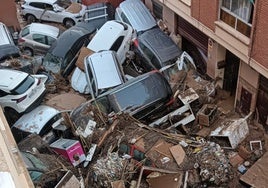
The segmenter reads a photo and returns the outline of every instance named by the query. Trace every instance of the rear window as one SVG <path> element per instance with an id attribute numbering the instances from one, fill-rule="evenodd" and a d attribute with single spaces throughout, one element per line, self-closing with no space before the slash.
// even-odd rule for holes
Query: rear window
<path id="1" fill-rule="evenodd" d="M 29 27 L 25 27 L 21 32 L 21 36 L 23 37 L 27 36 L 30 32 L 30 31 Z"/>
<path id="2" fill-rule="evenodd" d="M 108 96 L 110 100 L 114 110 L 117 112 L 120 111 L 128 111 L 130 108 L 131 110 L 129 111 L 133 111 L 145 105 L 147 105 L 160 99 L 166 98 L 171 92 L 166 81 L 158 74 L 153 74 L 138 82 L 132 84 L 126 87 L 119 90 Z"/>
<path id="3" fill-rule="evenodd" d="M 16 88 L 11 91 L 12 95 L 13 94 L 19 95 L 25 93 L 34 83 L 35 82 L 35 78 L 29 75 L 29 76 L 26 77 Z"/>

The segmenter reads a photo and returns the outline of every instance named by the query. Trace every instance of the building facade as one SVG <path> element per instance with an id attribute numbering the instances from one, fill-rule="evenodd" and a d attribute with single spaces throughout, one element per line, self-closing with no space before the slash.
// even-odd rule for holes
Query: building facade
<path id="1" fill-rule="evenodd" d="M 268 42 L 268 1 L 264 0 L 168 0 L 144 0 L 147 6 L 157 18 L 162 19 L 167 26 L 169 31 L 177 35 L 181 40 L 181 45 L 182 49 L 189 52 L 193 57 L 200 67 L 204 69 L 209 76 L 217 81 L 218 86 L 234 95 L 235 99 L 234 106 L 237 111 L 244 115 L 253 112 L 260 123 L 268 129 L 268 54 L 265 47 Z M 205 58 L 205 63 L 198 58 L 201 53 Z"/>
<path id="2" fill-rule="evenodd" d="M 0 7 L 0 22 L 4 23 L 9 29 L 11 33 L 20 31 L 20 25 L 17 16 L 17 5 L 15 1 L 7 0 L 2 0 L 2 5 Z"/>

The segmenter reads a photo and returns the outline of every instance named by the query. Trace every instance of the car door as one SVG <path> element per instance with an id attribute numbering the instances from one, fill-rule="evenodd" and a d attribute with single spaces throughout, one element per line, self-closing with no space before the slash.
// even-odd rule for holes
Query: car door
<path id="1" fill-rule="evenodd" d="M 49 46 L 47 41 L 47 37 L 46 35 L 38 34 L 33 34 L 32 37 L 33 41 L 31 47 L 32 45 L 32 47 L 35 51 L 37 53 L 44 53 L 48 50 L 50 46 Z"/>
<path id="2" fill-rule="evenodd" d="M 62 19 L 58 16 L 60 15 L 60 11 L 56 10 L 54 10 L 54 6 L 50 4 L 46 3 L 44 3 L 44 12 L 42 14 L 42 20 L 57 22 L 62 22 Z"/>

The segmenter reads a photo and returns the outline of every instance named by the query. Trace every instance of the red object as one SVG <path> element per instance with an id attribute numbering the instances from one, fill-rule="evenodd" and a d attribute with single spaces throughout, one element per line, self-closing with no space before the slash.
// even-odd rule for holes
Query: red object
<path id="1" fill-rule="evenodd" d="M 74 165 L 72 166 L 76 166 L 82 162 L 85 161 L 86 157 L 81 145 L 79 141 L 78 140 L 74 140 L 61 138 L 50 145 L 51 148 L 57 153 L 61 155 L 68 160 Z"/>

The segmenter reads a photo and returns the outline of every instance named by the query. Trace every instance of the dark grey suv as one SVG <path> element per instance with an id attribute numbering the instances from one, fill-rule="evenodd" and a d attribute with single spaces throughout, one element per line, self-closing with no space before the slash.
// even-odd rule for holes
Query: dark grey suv
<path id="1" fill-rule="evenodd" d="M 151 70 L 156 69 L 158 70 L 167 65 L 173 64 L 179 58 L 182 53 L 181 49 L 172 41 L 172 39 L 159 28 L 157 27 L 156 27 L 146 31 L 137 37 L 137 38 L 134 42 L 134 50 L 138 56 L 138 61 L 140 66 L 145 69 L 146 72 Z"/>
<path id="2" fill-rule="evenodd" d="M 172 91 L 168 82 L 160 72 L 156 71 L 152 71 L 134 78 L 121 85 L 106 92 L 95 99 L 96 103 L 93 102 L 92 104 L 98 105 L 101 110 L 107 114 L 114 112 L 116 113 L 122 111 L 128 113 L 136 118 L 141 120 L 146 119 L 151 115 L 158 111 L 163 110 L 172 101 Z"/>

